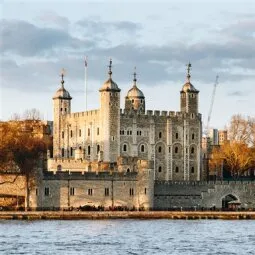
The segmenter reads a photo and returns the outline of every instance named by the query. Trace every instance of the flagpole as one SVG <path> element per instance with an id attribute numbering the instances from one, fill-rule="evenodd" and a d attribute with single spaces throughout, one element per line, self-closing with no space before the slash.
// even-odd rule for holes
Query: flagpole
<path id="1" fill-rule="evenodd" d="M 87 111 L 87 56 L 85 56 L 85 111 Z"/>

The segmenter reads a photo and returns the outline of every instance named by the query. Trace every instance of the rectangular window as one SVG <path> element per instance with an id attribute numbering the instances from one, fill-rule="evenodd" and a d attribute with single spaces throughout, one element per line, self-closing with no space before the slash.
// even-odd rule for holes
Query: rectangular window
<path id="1" fill-rule="evenodd" d="M 147 189 L 145 187 L 144 192 L 145 196 L 147 193 Z"/>
<path id="2" fill-rule="evenodd" d="M 93 189 L 88 189 L 88 195 L 91 196 L 93 195 Z"/>
<path id="3" fill-rule="evenodd" d="M 36 196 L 38 196 L 38 189 L 36 187 L 36 191 L 35 189 Z"/>
<path id="4" fill-rule="evenodd" d="M 72 129 L 70 132 L 70 136 L 72 139 L 73 134 Z"/>
<path id="5" fill-rule="evenodd" d="M 105 188 L 105 196 L 109 196 L 109 188 Z"/>
<path id="6" fill-rule="evenodd" d="M 99 135 L 99 128 L 97 128 L 97 135 Z"/>
<path id="7" fill-rule="evenodd" d="M 132 188 L 130 188 L 130 196 L 134 196 L 134 189 Z"/>
<path id="8" fill-rule="evenodd" d="M 62 131 L 62 138 L 64 138 L 64 131 Z"/>
<path id="9" fill-rule="evenodd" d="M 49 196 L 50 195 L 50 191 L 49 187 L 45 187 L 44 194 L 45 196 Z"/>
<path id="10" fill-rule="evenodd" d="M 81 129 L 79 129 L 79 135 L 81 138 Z"/>
<path id="11" fill-rule="evenodd" d="M 70 196 L 74 196 L 75 194 L 75 188 L 74 187 L 70 187 Z"/>

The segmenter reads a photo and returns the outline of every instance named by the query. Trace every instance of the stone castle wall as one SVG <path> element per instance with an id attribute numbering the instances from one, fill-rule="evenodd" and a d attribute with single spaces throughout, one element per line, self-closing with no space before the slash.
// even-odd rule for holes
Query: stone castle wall
<path id="1" fill-rule="evenodd" d="M 186 208 L 198 209 L 205 208 L 215 208 L 222 209 L 222 201 L 226 196 L 230 195 L 236 198 L 241 203 L 239 207 L 247 209 L 251 208 L 255 209 L 255 182 L 205 182 L 199 181 L 201 182 L 156 182 L 154 189 L 154 208 L 158 210 L 164 210 Z"/>
<path id="2" fill-rule="evenodd" d="M 152 170 L 145 170 L 145 171 L 125 173 L 112 172 L 87 173 L 76 172 L 71 173 L 67 172 L 48 173 L 44 176 L 40 186 L 37 187 L 37 191 L 35 190 L 31 192 L 31 206 L 40 208 L 51 209 L 55 208 L 62 209 L 73 207 L 76 208 L 87 205 L 92 206 L 102 206 L 106 208 L 119 206 L 126 207 L 130 209 L 134 207 L 139 208 L 149 209 L 153 207 L 153 191 L 154 187 L 152 175 L 153 175 Z"/>

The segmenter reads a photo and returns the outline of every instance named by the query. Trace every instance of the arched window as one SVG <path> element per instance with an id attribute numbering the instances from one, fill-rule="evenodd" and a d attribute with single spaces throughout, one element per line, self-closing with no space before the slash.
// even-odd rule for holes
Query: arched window
<path id="1" fill-rule="evenodd" d="M 162 171 L 162 167 L 160 165 L 158 168 L 158 172 L 161 172 Z"/>
<path id="2" fill-rule="evenodd" d="M 57 166 L 57 171 L 61 171 L 62 170 L 62 166 L 60 165 Z"/>
<path id="3" fill-rule="evenodd" d="M 125 143 L 123 146 L 123 151 L 126 152 L 127 150 L 127 145 Z"/>
<path id="4" fill-rule="evenodd" d="M 194 173 L 194 167 L 191 167 L 191 173 Z"/>
<path id="5" fill-rule="evenodd" d="M 177 174 L 179 172 L 179 168 L 180 167 L 176 166 L 175 171 Z"/>
<path id="6" fill-rule="evenodd" d="M 91 151 L 91 147 L 89 145 L 88 147 L 88 155 L 90 155 Z"/>
<path id="7" fill-rule="evenodd" d="M 175 153 L 178 153 L 178 147 L 175 147 Z"/>
<path id="8" fill-rule="evenodd" d="M 195 154 L 194 153 L 195 150 L 193 146 L 191 149 L 191 154 Z"/>
<path id="9" fill-rule="evenodd" d="M 192 136 L 192 140 L 196 139 L 195 138 L 195 134 L 193 132 Z"/>
<path id="10" fill-rule="evenodd" d="M 130 172 L 130 169 L 128 167 L 127 172 Z"/>
<path id="11" fill-rule="evenodd" d="M 162 132 L 159 132 L 159 138 L 162 138 Z"/>
<path id="12" fill-rule="evenodd" d="M 100 151 L 100 145 L 97 145 L 97 153 L 101 152 Z"/>
<path id="13" fill-rule="evenodd" d="M 161 153 L 162 151 L 162 147 L 160 145 L 158 148 L 158 152 Z"/>
<path id="14" fill-rule="evenodd" d="M 145 152 L 145 146 L 143 145 L 141 145 L 141 152 Z"/>

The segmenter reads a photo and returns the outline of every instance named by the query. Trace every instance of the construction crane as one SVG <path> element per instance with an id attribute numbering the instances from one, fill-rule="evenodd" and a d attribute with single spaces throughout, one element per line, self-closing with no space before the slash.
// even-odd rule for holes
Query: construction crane
<path id="1" fill-rule="evenodd" d="M 217 85 L 218 85 L 218 80 L 219 76 L 217 74 L 215 81 L 212 94 L 210 106 L 209 110 L 208 115 L 207 123 L 205 133 L 206 137 L 208 137 L 209 129 L 210 122 L 211 118 L 212 111 L 215 97 Z"/>

